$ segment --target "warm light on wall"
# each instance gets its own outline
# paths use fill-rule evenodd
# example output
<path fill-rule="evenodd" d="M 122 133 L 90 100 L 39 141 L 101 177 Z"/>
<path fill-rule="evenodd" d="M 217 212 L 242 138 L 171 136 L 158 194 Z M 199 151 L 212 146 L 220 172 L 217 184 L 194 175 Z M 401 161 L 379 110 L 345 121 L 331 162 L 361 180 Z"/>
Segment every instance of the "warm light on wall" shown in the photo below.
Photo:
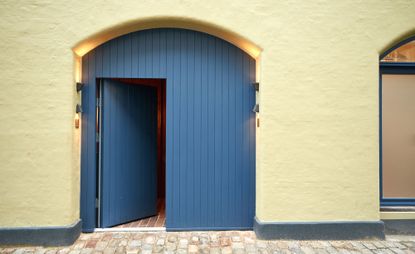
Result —
<path fill-rule="evenodd" d="M 74 117 L 75 124 L 75 128 L 77 128 L 78 129 L 80 125 L 80 120 L 79 113 L 82 113 L 82 108 L 78 103 L 76 106 L 75 119 Z"/>
<path fill-rule="evenodd" d="M 82 57 L 81 57 L 77 55 L 74 56 L 75 58 L 74 72 L 75 76 L 75 82 L 81 82 L 82 76 Z"/>
<path fill-rule="evenodd" d="M 258 128 L 259 126 L 259 105 L 258 101 L 259 85 L 260 87 L 259 82 L 256 82 L 252 84 L 255 90 L 256 96 L 255 101 L 256 99 L 256 104 L 254 106 L 252 110 L 255 114 L 256 112 L 256 124 Z"/>
<path fill-rule="evenodd" d="M 243 36 L 221 27 L 214 24 L 207 23 L 200 20 L 189 19 L 181 17 L 152 17 L 133 21 L 106 29 L 99 33 L 91 36 L 78 43 L 72 48 L 75 56 L 75 82 L 79 83 L 82 82 L 82 57 L 91 50 L 104 43 L 110 40 L 131 32 L 155 28 L 180 28 L 193 30 L 207 33 L 227 41 L 246 52 L 248 54 L 255 59 L 256 65 L 256 70 L 255 81 L 260 82 L 260 72 L 261 54 L 262 50 L 259 46 Z M 254 110 L 257 116 L 257 126 L 259 126 L 259 105 L 255 105 Z M 254 84 L 256 91 L 256 104 L 259 104 L 258 82 Z M 81 87 L 78 91 L 78 92 L 83 88 Z M 74 119 L 79 123 L 79 120 Z"/>
<path fill-rule="evenodd" d="M 121 25 L 106 29 L 76 44 L 73 48 L 74 53 L 78 56 L 81 57 L 94 48 L 112 39 L 132 32 L 137 31 L 155 28 L 181 28 L 204 32 L 223 39 L 233 44 L 243 50 L 255 59 L 258 58 L 262 50 L 259 46 L 244 37 L 225 28 L 199 20 L 180 17 L 148 17 L 150 18 L 145 18 L 128 22 Z"/>
<path fill-rule="evenodd" d="M 260 126 L 260 122 L 259 113 L 257 113 L 256 116 L 256 124 L 259 129 Z"/>
<path fill-rule="evenodd" d="M 82 57 L 75 55 L 75 63 L 74 70 L 76 86 L 76 92 L 79 93 L 82 89 L 83 85 L 84 84 L 80 83 L 82 78 Z M 80 126 L 80 120 L 79 113 L 83 112 L 79 104 L 77 104 L 76 107 L 76 111 L 74 119 L 74 124 L 76 129 L 78 129 Z"/>
<path fill-rule="evenodd" d="M 74 122 L 75 120 L 75 128 L 78 129 L 80 125 L 80 122 L 79 113 L 82 113 L 82 109 L 81 105 L 77 104 L 76 107 L 76 112 Z M 77 93 L 81 92 L 84 86 L 84 84 L 80 82 L 76 82 L 76 91 Z"/>
<path fill-rule="evenodd" d="M 80 120 L 78 112 L 77 114 L 76 112 L 74 120 L 75 127 L 77 130 L 80 126 Z"/>

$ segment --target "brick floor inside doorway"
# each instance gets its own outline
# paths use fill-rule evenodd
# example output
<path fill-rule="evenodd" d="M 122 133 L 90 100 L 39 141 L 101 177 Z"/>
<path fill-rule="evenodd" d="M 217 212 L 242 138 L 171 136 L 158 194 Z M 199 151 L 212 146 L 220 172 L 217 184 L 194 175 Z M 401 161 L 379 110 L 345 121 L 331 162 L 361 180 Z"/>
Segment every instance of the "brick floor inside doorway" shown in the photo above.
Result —
<path fill-rule="evenodd" d="M 161 199 L 160 198 L 157 202 L 157 208 L 158 214 L 154 216 L 134 221 L 119 225 L 114 227 L 115 228 L 126 228 L 147 227 L 165 227 L 165 200 Z"/>

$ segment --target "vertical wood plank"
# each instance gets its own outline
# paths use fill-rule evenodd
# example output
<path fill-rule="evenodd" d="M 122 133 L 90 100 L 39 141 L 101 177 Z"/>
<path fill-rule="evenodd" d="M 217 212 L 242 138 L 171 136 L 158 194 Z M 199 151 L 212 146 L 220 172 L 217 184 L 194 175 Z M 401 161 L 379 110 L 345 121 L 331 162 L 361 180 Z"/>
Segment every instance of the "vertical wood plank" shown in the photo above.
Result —
<path fill-rule="evenodd" d="M 208 40 L 204 36 L 200 35 L 201 37 L 201 69 L 200 86 L 201 90 L 199 94 L 200 98 L 201 106 L 201 127 L 200 131 L 201 141 L 201 145 L 200 149 L 201 157 L 200 165 L 201 171 L 201 183 L 200 188 L 201 196 L 200 194 L 201 202 L 201 227 L 209 227 L 208 216 L 210 207 L 209 202 L 209 169 L 208 156 L 209 140 L 208 133 L 209 135 L 208 122 L 209 103 L 208 82 L 208 68 L 209 70 L 208 61 L 208 51 L 209 53 Z"/>
<path fill-rule="evenodd" d="M 191 81 L 193 88 L 192 95 L 191 93 L 193 104 L 192 116 L 193 130 L 193 140 L 192 149 L 194 153 L 192 162 L 191 167 L 195 168 L 194 169 L 193 184 L 193 206 L 192 210 L 195 215 L 195 219 L 194 223 L 201 226 L 202 216 L 202 210 L 201 205 L 202 193 L 203 189 L 201 187 L 202 180 L 201 177 L 201 158 L 202 148 L 201 137 L 202 133 L 201 132 L 202 102 L 202 95 L 200 91 L 202 91 L 201 82 L 201 68 L 202 64 L 201 53 L 201 35 L 195 32 L 194 37 L 194 55 L 193 60 L 194 71 L 193 69 L 194 74 Z"/>

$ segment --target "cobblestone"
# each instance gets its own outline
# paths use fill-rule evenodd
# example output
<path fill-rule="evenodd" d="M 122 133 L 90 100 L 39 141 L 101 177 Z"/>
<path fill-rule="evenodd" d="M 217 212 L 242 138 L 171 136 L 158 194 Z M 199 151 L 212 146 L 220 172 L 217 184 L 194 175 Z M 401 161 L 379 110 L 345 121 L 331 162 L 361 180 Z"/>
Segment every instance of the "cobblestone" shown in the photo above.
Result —
<path fill-rule="evenodd" d="M 281 240 L 269 241 L 257 240 L 253 231 L 213 231 L 211 232 L 182 232 L 178 233 L 170 232 L 157 232 L 153 233 L 143 232 L 106 232 L 86 234 L 82 234 L 76 242 L 71 246 L 63 247 L 41 247 L 37 246 L 29 247 L 0 247 L 0 254 L 4 253 L 23 254 L 27 253 L 42 254 L 110 254 L 133 253 L 201 253 L 205 254 L 272 253 L 302 253 L 306 254 L 321 253 L 365 253 L 404 254 L 415 253 L 415 236 L 388 236 L 386 241 L 287 241 Z"/>

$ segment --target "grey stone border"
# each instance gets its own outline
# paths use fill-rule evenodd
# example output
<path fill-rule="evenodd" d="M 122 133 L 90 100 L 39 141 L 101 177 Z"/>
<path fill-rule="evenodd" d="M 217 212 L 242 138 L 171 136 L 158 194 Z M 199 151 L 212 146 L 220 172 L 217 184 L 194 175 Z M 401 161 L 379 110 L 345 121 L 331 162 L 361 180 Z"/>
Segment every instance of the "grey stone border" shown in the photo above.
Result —
<path fill-rule="evenodd" d="M 394 234 L 411 235 L 415 235 L 415 219 L 392 219 L 388 220 L 381 220 L 384 222 L 385 226 L 385 233 L 388 234 Z"/>
<path fill-rule="evenodd" d="M 384 223 L 381 221 L 353 221 L 313 222 L 260 222 L 256 216 L 254 222 L 254 230 L 259 240 L 260 239 L 269 240 L 273 239 L 296 240 L 352 240 L 375 239 L 385 239 L 384 230 Z"/>
<path fill-rule="evenodd" d="M 26 227 L 4 228 L 0 228 L 0 245 L 6 246 L 9 245 L 25 245 L 48 246 L 67 246 L 73 244 L 79 236 L 81 232 L 81 220 L 77 220 L 74 224 L 66 226 L 59 227 Z"/>

